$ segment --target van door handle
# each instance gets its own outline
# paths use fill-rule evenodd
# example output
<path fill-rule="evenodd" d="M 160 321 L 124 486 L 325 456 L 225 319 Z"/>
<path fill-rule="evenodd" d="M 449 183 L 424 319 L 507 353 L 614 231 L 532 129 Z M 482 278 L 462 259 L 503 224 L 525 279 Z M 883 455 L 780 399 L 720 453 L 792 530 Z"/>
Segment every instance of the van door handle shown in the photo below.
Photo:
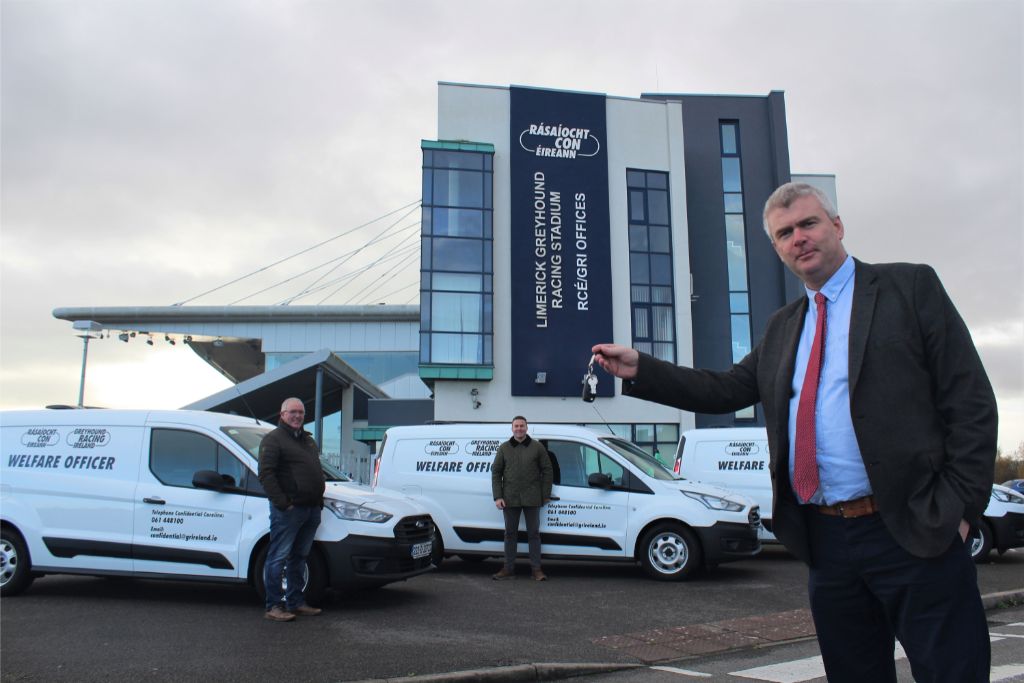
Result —
<path fill-rule="evenodd" d="M 559 501 L 560 499 L 560 497 L 552 495 L 549 499 L 551 501 Z"/>
<path fill-rule="evenodd" d="M 165 500 L 157 497 L 145 497 L 142 502 L 149 504 L 154 504 L 163 505 L 167 502 Z"/>

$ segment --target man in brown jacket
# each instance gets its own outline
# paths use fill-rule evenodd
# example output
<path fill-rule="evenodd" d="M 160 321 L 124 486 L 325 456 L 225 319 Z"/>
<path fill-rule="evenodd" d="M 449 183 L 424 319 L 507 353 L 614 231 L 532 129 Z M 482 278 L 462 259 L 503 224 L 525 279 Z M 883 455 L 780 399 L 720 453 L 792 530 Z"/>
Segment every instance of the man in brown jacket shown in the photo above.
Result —
<path fill-rule="evenodd" d="M 492 466 L 492 493 L 497 508 L 503 512 L 505 525 L 504 542 L 504 567 L 491 577 L 496 580 L 514 578 L 514 562 L 516 557 L 520 514 L 525 516 L 529 546 L 529 555 L 534 581 L 545 581 L 546 577 L 541 568 L 540 507 L 550 501 L 553 481 L 553 470 L 546 448 L 527 434 L 527 419 L 517 415 L 512 422 L 513 437 L 499 447 Z"/>

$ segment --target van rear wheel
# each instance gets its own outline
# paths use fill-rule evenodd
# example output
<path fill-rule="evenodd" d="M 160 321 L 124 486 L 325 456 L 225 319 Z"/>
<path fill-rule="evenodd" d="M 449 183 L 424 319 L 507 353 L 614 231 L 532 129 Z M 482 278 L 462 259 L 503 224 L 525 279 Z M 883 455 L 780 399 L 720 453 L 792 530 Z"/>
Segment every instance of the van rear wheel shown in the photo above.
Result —
<path fill-rule="evenodd" d="M 645 535 L 639 547 L 640 561 L 647 575 L 657 580 L 674 581 L 683 580 L 693 574 L 701 564 L 701 550 L 698 542 L 692 531 L 678 524 L 662 524 L 654 527 Z"/>
<path fill-rule="evenodd" d="M 15 595 L 27 589 L 34 579 L 31 569 L 31 564 L 27 547 L 19 534 L 9 527 L 4 527 L 0 533 L 0 594 L 7 596 Z"/>
<path fill-rule="evenodd" d="M 306 603 L 314 606 L 322 604 L 327 589 L 327 575 L 325 563 L 318 551 L 314 547 L 307 559 L 303 574 L 304 582 L 303 591 Z M 266 588 L 264 580 L 264 572 L 269 544 L 265 544 L 258 554 L 254 563 L 254 579 L 253 583 L 261 600 L 266 600 Z M 282 591 L 287 589 L 287 580 L 282 577 Z"/>

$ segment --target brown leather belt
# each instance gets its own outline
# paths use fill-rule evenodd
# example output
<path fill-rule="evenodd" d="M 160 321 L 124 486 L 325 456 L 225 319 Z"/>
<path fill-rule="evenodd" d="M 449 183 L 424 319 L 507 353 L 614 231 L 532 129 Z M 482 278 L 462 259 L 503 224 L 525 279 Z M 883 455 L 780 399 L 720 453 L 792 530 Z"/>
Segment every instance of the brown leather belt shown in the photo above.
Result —
<path fill-rule="evenodd" d="M 872 494 L 863 497 L 830 505 L 823 505 L 815 506 L 816 510 L 821 513 L 832 516 L 839 516 L 845 518 L 855 518 L 870 515 L 878 512 L 879 509 Z"/>

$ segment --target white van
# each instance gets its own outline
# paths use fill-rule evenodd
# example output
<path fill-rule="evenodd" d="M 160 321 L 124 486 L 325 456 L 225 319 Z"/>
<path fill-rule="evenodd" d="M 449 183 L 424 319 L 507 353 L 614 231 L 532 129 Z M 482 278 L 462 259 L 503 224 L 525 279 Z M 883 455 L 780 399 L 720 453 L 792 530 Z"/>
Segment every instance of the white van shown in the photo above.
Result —
<path fill-rule="evenodd" d="M 9 411 L 0 413 L 0 525 L 0 590 L 4 596 L 23 592 L 38 575 L 64 573 L 249 582 L 264 596 L 263 572 L 269 528 L 269 504 L 256 475 L 259 443 L 274 426 L 241 417 L 209 412 L 98 410 Z M 430 571 L 433 525 L 429 515 L 413 501 L 356 485 L 325 464 L 328 481 L 322 520 L 307 566 L 306 597 L 317 603 L 328 586 L 344 589 L 381 585 Z"/>
<path fill-rule="evenodd" d="M 753 556 L 760 551 L 758 506 L 750 499 L 721 489 L 680 480 L 656 460 L 631 443 L 613 435 L 567 425 L 531 424 L 529 434 L 547 447 L 555 472 L 552 501 L 541 509 L 542 554 L 547 558 L 640 561 L 648 575 L 663 580 L 682 580 L 698 568 Z M 503 515 L 493 504 L 490 471 L 498 446 L 512 436 L 508 424 L 440 424 L 390 428 L 386 433 L 375 468 L 374 485 L 400 491 L 425 507 L 435 521 L 439 536 L 435 538 L 435 563 L 447 552 L 470 560 L 503 555 Z M 519 554 L 527 554 L 525 531 L 520 531 Z"/>
<path fill-rule="evenodd" d="M 688 479 L 713 484 L 748 496 L 758 502 L 762 511 L 761 541 L 775 541 L 771 521 L 773 495 L 771 485 L 767 436 L 765 428 L 706 428 L 687 431 L 681 436 L 674 464 L 674 472 Z M 989 502 L 980 521 L 971 531 L 969 542 L 972 556 L 976 562 L 983 562 L 994 548 L 1001 554 L 1012 548 L 1024 547 L 1024 495 L 1000 485 L 994 485 Z"/>
<path fill-rule="evenodd" d="M 686 431 L 681 435 L 674 460 L 673 471 L 684 478 L 718 486 L 747 496 L 756 501 L 760 508 L 762 525 L 759 532 L 761 540 L 770 542 L 776 540 L 772 530 L 772 492 L 769 468 L 769 452 L 765 427 L 757 428 L 705 428 Z"/>

